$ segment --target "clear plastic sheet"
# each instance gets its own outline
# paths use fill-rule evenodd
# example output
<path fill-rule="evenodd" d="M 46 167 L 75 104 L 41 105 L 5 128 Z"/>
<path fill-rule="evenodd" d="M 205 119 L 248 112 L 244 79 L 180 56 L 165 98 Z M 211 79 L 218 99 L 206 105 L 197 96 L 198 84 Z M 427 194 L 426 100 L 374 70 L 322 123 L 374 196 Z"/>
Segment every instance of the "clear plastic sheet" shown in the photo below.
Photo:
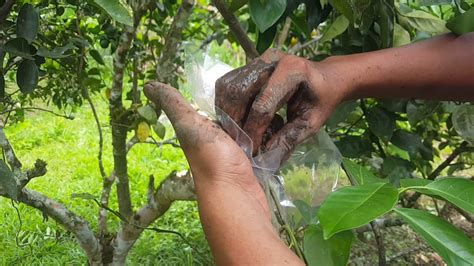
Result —
<path fill-rule="evenodd" d="M 284 154 L 282 150 L 277 149 L 252 157 L 252 140 L 225 112 L 214 106 L 215 89 L 214 84 L 219 77 L 232 70 L 231 67 L 207 55 L 192 53 L 190 57 L 186 58 L 185 70 L 187 82 L 185 89 L 192 97 L 194 102 L 199 108 L 203 112 L 212 119 L 217 120 L 220 124 L 242 149 L 251 161 L 254 168 L 254 173 L 262 184 L 270 179 L 272 186 L 278 193 L 277 197 L 281 208 L 285 210 L 287 217 L 293 225 L 302 224 L 301 213 L 301 205 L 314 209 L 318 207 L 329 193 L 335 189 L 337 185 L 342 157 L 333 142 L 324 130 L 297 147 L 297 148 L 284 165 L 280 166 L 280 162 Z"/>

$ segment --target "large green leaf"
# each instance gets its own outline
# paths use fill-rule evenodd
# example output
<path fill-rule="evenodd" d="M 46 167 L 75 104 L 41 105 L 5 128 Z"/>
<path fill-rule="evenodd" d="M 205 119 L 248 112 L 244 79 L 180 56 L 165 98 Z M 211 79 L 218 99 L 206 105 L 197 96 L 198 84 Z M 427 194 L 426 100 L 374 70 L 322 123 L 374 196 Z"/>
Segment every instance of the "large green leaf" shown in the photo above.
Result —
<path fill-rule="evenodd" d="M 133 26 L 133 17 L 131 9 L 123 0 L 93 0 L 101 7 L 116 21 L 129 26 Z"/>
<path fill-rule="evenodd" d="M 396 208 L 395 212 L 401 216 L 413 229 L 423 237 L 426 241 L 444 260 L 449 265 L 471 265 L 474 261 L 474 242 L 470 239 L 462 232 L 451 224 L 440 218 L 427 212 L 414 209 Z"/>
<path fill-rule="evenodd" d="M 349 176 L 353 180 L 358 184 L 356 185 L 362 185 L 374 183 L 387 182 L 386 179 L 382 179 L 377 177 L 370 171 L 366 168 L 353 162 L 349 159 L 344 157 L 342 162 L 344 167 L 344 168 Z"/>
<path fill-rule="evenodd" d="M 17 26 L 16 28 L 17 36 L 26 39 L 30 43 L 35 39 L 38 31 L 39 23 L 39 14 L 37 10 L 33 6 L 29 4 L 24 4 L 21 8 L 18 15 L 17 20 Z"/>
<path fill-rule="evenodd" d="M 12 199 L 16 201 L 18 196 L 17 185 L 16 180 L 13 173 L 6 164 L 3 160 L 0 160 L 0 185 L 8 196 Z"/>
<path fill-rule="evenodd" d="M 431 194 L 439 196 L 470 213 L 474 213 L 474 181 L 469 180 L 464 178 L 458 178 L 449 177 L 445 178 L 442 178 L 428 184 L 422 188 L 413 187 L 413 189 L 423 193 L 427 190 Z"/>
<path fill-rule="evenodd" d="M 325 240 L 323 236 L 323 232 L 320 225 L 311 225 L 305 230 L 304 237 L 304 254 L 309 266 L 316 265 L 346 265 L 348 261 L 352 242 L 354 237 L 352 231 L 345 231 L 335 234 L 330 239 Z"/>
<path fill-rule="evenodd" d="M 31 53 L 31 47 L 27 40 L 23 38 L 15 38 L 6 42 L 3 47 L 4 51 L 8 52 L 12 57 L 17 56 L 28 59 L 32 60 L 34 59 Z"/>
<path fill-rule="evenodd" d="M 466 12 L 455 17 L 451 19 L 446 23 L 446 27 L 454 33 L 459 35 L 467 33 L 472 32 L 474 31 L 474 6 L 467 11 Z"/>
<path fill-rule="evenodd" d="M 30 60 L 23 60 L 18 67 L 18 69 L 16 75 L 17 83 L 22 93 L 27 94 L 33 92 L 33 91 L 36 87 L 38 83 L 39 71 L 37 66 L 34 61 Z"/>
<path fill-rule="evenodd" d="M 432 34 L 437 34 L 447 32 L 448 30 L 445 25 L 445 21 L 441 19 L 426 12 L 419 10 L 415 10 L 410 12 L 403 15 L 411 26 L 421 31 Z"/>
<path fill-rule="evenodd" d="M 383 183 L 375 183 L 366 185 L 348 187 L 344 187 L 330 194 L 320 207 L 318 214 L 319 219 L 324 231 L 324 238 L 327 239 L 336 233 L 361 226 L 368 223 L 379 216 L 384 214 L 392 209 L 398 200 L 398 192 L 396 188 L 389 184 Z"/>
<path fill-rule="evenodd" d="M 250 14 L 253 20 L 257 26 L 260 32 L 264 32 L 277 22 L 277 20 L 281 17 L 285 10 L 286 6 L 286 0 L 249 0 L 249 4 Z"/>
<path fill-rule="evenodd" d="M 415 186 L 425 186 L 432 182 L 431 180 L 420 178 L 408 178 L 406 179 L 401 179 L 400 182 L 400 186 L 401 188 L 405 188 Z"/>
<path fill-rule="evenodd" d="M 391 138 L 396 126 L 394 116 L 389 114 L 388 112 L 379 107 L 373 107 L 367 115 L 367 120 L 369 127 L 370 131 L 374 133 L 378 137 L 384 140 L 388 140 Z"/>
<path fill-rule="evenodd" d="M 349 25 L 349 20 L 344 16 L 342 15 L 338 17 L 335 20 L 327 29 L 320 40 L 321 44 L 327 41 L 331 41 L 334 38 L 341 34 L 347 29 Z"/>

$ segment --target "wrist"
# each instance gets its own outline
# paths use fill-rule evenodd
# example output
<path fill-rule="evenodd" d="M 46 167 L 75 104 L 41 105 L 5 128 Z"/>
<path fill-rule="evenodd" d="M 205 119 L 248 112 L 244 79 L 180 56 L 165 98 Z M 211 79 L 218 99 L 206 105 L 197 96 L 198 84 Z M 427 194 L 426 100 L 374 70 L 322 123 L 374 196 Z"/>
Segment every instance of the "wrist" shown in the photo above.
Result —
<path fill-rule="evenodd" d="M 347 56 L 332 56 L 320 62 L 322 66 L 322 70 L 324 73 L 326 82 L 330 83 L 333 90 L 340 95 L 341 101 L 352 100 L 360 98 L 359 92 L 363 82 L 362 80 L 366 74 L 360 72 L 360 64 L 356 63 L 354 59 Z"/>

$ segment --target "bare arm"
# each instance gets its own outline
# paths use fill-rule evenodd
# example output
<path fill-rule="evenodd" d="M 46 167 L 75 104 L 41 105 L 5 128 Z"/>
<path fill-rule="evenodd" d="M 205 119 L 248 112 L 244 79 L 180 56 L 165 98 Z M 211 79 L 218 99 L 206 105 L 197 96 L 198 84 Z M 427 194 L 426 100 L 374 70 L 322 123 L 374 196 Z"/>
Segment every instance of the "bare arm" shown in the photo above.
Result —
<path fill-rule="evenodd" d="M 385 99 L 416 99 L 474 101 L 474 32 L 457 37 L 451 34 L 447 34 L 428 40 L 405 46 L 372 52 L 332 57 L 320 62 L 314 62 L 274 50 L 269 50 L 260 58 L 241 68 L 228 73 L 216 82 L 216 105 L 227 113 L 242 126 L 254 142 L 254 153 L 259 149 L 269 150 L 278 147 L 286 149 L 289 154 L 294 147 L 319 130 L 337 106 L 345 100 L 371 97 Z M 283 105 L 287 105 L 287 123 L 266 142 L 263 138 L 265 131 L 272 123 L 275 114 Z"/>
<path fill-rule="evenodd" d="M 474 101 L 474 32 L 457 37 L 452 34 L 441 35 L 432 39 L 397 48 L 388 49 L 366 53 L 344 56 L 334 56 L 322 62 L 330 67 L 334 67 L 338 72 L 346 74 L 339 78 L 345 89 L 349 99 L 370 97 L 377 98 L 410 99 L 445 100 L 466 101 Z"/>

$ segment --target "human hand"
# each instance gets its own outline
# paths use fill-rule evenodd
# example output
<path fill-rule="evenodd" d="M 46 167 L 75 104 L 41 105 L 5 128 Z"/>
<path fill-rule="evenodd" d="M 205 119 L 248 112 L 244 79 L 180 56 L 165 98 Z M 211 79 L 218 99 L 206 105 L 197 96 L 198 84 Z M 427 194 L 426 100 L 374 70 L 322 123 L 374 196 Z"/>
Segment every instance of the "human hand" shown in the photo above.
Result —
<path fill-rule="evenodd" d="M 151 82 L 146 84 L 144 90 L 145 94 L 156 106 L 164 111 L 173 125 L 178 139 L 189 163 L 195 182 L 197 191 L 206 184 L 210 182 L 225 182 L 233 184 L 245 190 L 251 192 L 249 194 L 260 206 L 265 213 L 270 217 L 269 207 L 264 194 L 253 172 L 251 163 L 242 150 L 220 127 L 205 117 L 198 114 L 176 89 L 168 85 L 157 82 Z"/>
<path fill-rule="evenodd" d="M 253 152 L 256 153 L 260 147 L 265 151 L 277 148 L 283 149 L 285 153 L 289 154 L 295 146 L 317 132 L 336 107 L 347 95 L 347 88 L 344 78 L 340 75 L 336 64 L 328 62 L 314 62 L 278 51 L 273 49 L 268 51 L 245 66 L 231 71 L 216 81 L 216 105 L 236 121 L 254 142 Z M 287 103 L 287 123 L 283 125 L 275 114 Z M 268 128 L 274 133 L 271 137 L 265 136 Z"/>

